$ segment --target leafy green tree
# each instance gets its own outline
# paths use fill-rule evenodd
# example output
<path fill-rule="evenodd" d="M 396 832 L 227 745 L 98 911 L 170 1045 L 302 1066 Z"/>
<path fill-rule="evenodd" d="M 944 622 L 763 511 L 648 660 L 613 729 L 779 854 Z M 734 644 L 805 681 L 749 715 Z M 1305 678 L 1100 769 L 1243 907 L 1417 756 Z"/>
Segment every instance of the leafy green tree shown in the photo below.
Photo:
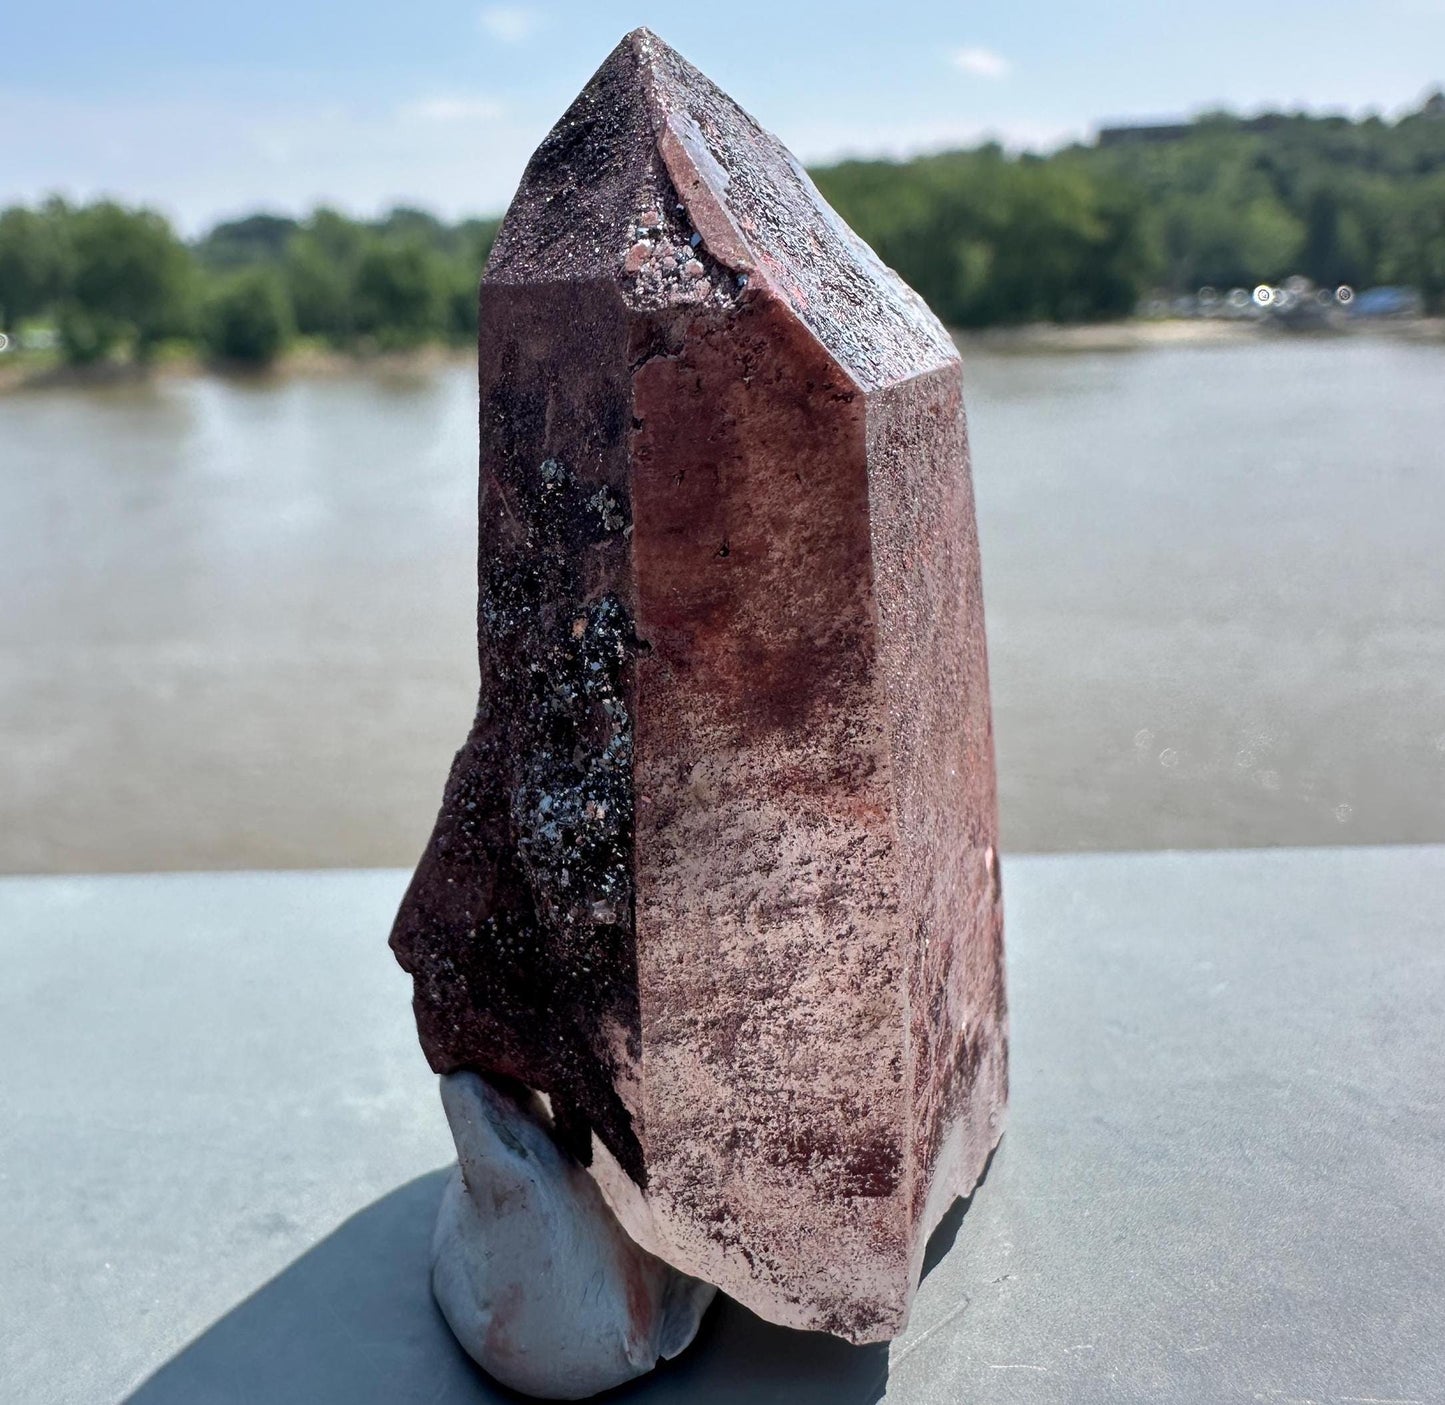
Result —
<path fill-rule="evenodd" d="M 66 361 L 73 365 L 87 365 L 107 359 L 124 336 L 124 327 L 114 319 L 93 313 L 75 303 L 65 303 L 60 310 L 58 320 L 58 332 L 60 347 Z"/>
<path fill-rule="evenodd" d="M 292 313 L 282 280 L 274 269 L 252 268 L 230 277 L 210 294 L 200 321 L 203 346 L 213 358 L 254 366 L 267 366 L 282 352 L 293 333 Z"/>
<path fill-rule="evenodd" d="M 319 336 L 339 345 L 348 341 L 353 331 L 351 300 L 351 275 L 347 269 L 328 258 L 312 239 L 302 235 L 289 249 L 284 267 L 284 278 L 298 331 L 307 336 Z"/>
<path fill-rule="evenodd" d="M 194 286 L 192 257 L 161 215 L 145 210 L 129 210 L 107 200 L 76 211 L 70 221 L 73 267 L 61 331 L 66 352 L 78 359 L 90 359 L 127 340 L 136 358 L 144 361 L 163 337 L 183 335 L 189 330 Z"/>
<path fill-rule="evenodd" d="M 411 346 L 443 332 L 446 292 L 444 269 L 438 256 L 418 239 L 380 239 L 373 240 L 363 251 L 357 267 L 354 289 L 354 307 L 357 330 L 387 347 Z"/>
<path fill-rule="evenodd" d="M 357 332 L 354 303 L 354 282 L 368 235 L 364 226 L 334 211 L 324 208 L 316 210 L 290 241 L 284 257 L 284 276 L 297 327 L 301 335 L 322 337 L 337 345 L 346 345 Z"/>
<path fill-rule="evenodd" d="M 455 227 L 456 252 L 472 268 L 474 275 L 480 275 L 488 257 L 500 224 L 500 219 L 466 219 Z"/>
<path fill-rule="evenodd" d="M 13 335 L 22 321 L 45 312 L 58 298 L 65 279 L 65 234 L 62 224 L 66 210 L 57 201 L 41 212 L 13 206 L 0 214 L 0 331 Z"/>
<path fill-rule="evenodd" d="M 1170 271 L 1170 286 L 1176 291 L 1191 291 L 1205 284 L 1221 287 L 1246 286 L 1263 281 L 1275 282 L 1296 271 L 1305 234 L 1300 223 L 1273 196 L 1263 194 L 1236 204 L 1211 196 L 1184 197 L 1164 206 L 1165 258 Z"/>
<path fill-rule="evenodd" d="M 465 260 L 453 260 L 447 265 L 445 318 L 447 339 L 463 344 L 474 342 L 478 329 L 478 288 L 480 269 Z"/>
<path fill-rule="evenodd" d="M 1415 287 L 1420 291 L 1427 311 L 1436 314 L 1445 312 L 1445 171 L 1422 183 L 1399 200 L 1390 240 L 1383 262 L 1383 273 L 1386 279 Z"/>
<path fill-rule="evenodd" d="M 924 158 L 902 165 L 880 162 L 852 163 L 817 173 L 822 190 L 880 255 L 926 298 L 943 320 L 963 326 L 1041 319 L 1064 321 L 1127 315 L 1156 267 L 1140 200 L 1130 185 L 1108 173 L 1095 173 L 1076 157 L 1010 159 L 994 144 L 974 151 Z"/>
<path fill-rule="evenodd" d="M 1368 279 L 1371 262 L 1367 248 L 1364 223 L 1353 207 L 1351 194 L 1344 181 L 1321 181 L 1305 200 L 1303 242 L 1300 254 L 1300 268 L 1303 273 L 1321 285 L 1355 284 Z"/>
<path fill-rule="evenodd" d="M 462 344 L 475 342 L 477 332 L 478 308 L 478 284 L 501 221 L 472 219 L 455 226 L 456 254 L 449 260 L 447 272 L 446 319 L 448 338 Z"/>
<path fill-rule="evenodd" d="M 455 233 L 430 212 L 408 206 L 396 206 L 370 226 L 372 232 L 388 240 L 420 244 L 441 252 L 451 252 Z"/>
<path fill-rule="evenodd" d="M 265 213 L 258 213 L 244 218 L 215 225 L 195 246 L 196 256 L 205 267 L 221 270 L 237 269 L 262 264 L 276 264 L 282 260 L 292 239 L 299 227 L 296 219 Z"/>

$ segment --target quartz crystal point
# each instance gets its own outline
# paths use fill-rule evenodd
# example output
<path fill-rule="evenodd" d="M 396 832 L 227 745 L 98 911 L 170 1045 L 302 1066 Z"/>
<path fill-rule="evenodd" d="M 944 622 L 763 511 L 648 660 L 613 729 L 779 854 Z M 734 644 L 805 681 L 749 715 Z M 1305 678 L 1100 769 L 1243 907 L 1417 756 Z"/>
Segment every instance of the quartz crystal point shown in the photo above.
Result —
<path fill-rule="evenodd" d="M 634 1241 L 678 1270 L 717 1285 L 769 1321 L 874 1342 L 904 1326 L 928 1235 L 953 1199 L 972 1190 L 1001 1131 L 1006 1092 L 1006 1033 L 994 770 L 978 555 L 956 348 L 925 306 L 839 219 L 783 146 L 654 35 L 638 30 L 617 47 L 532 158 L 491 254 L 480 292 L 480 704 L 391 940 L 413 983 L 421 1044 L 436 1071 L 481 1070 L 547 1094 L 558 1142 L 589 1171 Z"/>

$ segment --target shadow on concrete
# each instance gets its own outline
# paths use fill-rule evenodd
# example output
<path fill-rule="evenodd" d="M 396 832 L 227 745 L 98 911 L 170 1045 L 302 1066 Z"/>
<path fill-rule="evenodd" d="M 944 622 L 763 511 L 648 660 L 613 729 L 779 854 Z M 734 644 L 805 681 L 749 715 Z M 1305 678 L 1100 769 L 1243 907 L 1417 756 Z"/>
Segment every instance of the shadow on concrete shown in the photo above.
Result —
<path fill-rule="evenodd" d="M 1007 1138 L 1003 1138 L 989 1153 L 977 1182 L 968 1197 L 957 1199 L 940 1220 L 927 1244 L 921 1270 L 920 1282 L 926 1279 L 951 1250 L 964 1220 L 976 1197 L 985 1184 L 996 1158 L 1000 1155 Z"/>
<path fill-rule="evenodd" d="M 466 1405 L 523 1398 L 490 1382 L 459 1349 L 429 1294 L 429 1237 L 447 1173 L 439 1170 L 408 1183 L 351 1218 L 162 1366 L 129 1397 L 128 1405 Z M 882 1396 L 888 1373 L 887 1345 L 855 1347 L 823 1334 L 790 1331 L 765 1323 L 742 1307 L 720 1296 L 690 1350 L 648 1377 L 608 1394 L 607 1401 L 655 1405 L 874 1405 Z"/>

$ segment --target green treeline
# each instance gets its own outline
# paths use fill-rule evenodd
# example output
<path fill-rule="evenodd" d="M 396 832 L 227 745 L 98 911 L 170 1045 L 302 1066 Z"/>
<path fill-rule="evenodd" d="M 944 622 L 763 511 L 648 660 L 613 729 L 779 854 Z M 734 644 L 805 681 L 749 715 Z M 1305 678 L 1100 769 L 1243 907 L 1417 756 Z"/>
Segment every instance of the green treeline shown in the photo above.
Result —
<path fill-rule="evenodd" d="M 1179 295 L 1208 286 L 1249 288 L 1300 274 L 1323 286 L 1397 284 L 1415 287 L 1433 312 L 1445 307 L 1445 97 L 1434 95 L 1420 111 L 1396 121 L 1275 114 L 1251 119 L 1211 114 L 1183 127 L 1123 129 L 1091 147 L 1073 146 L 1048 157 L 1011 157 L 995 146 L 896 163 L 850 162 L 813 173 L 827 198 L 951 325 L 1104 319 L 1129 314 L 1145 294 Z"/>
<path fill-rule="evenodd" d="M 299 336 L 342 349 L 400 349 L 432 341 L 470 342 L 476 335 L 476 283 L 498 221 L 474 219 L 449 226 L 422 211 L 397 208 L 378 221 L 362 222 L 322 208 L 303 221 L 263 213 L 220 225 L 192 245 L 184 244 L 160 215 L 106 201 L 78 208 L 55 198 L 37 209 L 13 208 L 0 212 L 0 329 L 13 337 L 25 324 L 49 323 L 65 360 L 79 364 L 120 356 L 147 361 L 164 341 L 192 342 L 213 359 L 265 365 Z"/>
<path fill-rule="evenodd" d="M 1445 310 L 1445 98 L 1438 94 L 1400 121 L 1278 114 L 1248 119 L 1213 114 L 1178 127 L 1122 129 L 1047 156 L 1011 156 L 995 145 L 901 162 L 851 161 L 813 172 L 820 188 L 848 222 L 953 326 L 1126 317 L 1146 295 L 1275 283 L 1299 273 L 1322 285 L 1400 284 L 1416 288 L 1430 312 Z M 323 208 L 302 221 L 263 213 L 219 225 L 193 244 L 183 243 L 160 215 L 107 202 L 77 207 L 56 199 L 38 207 L 0 211 L 0 330 L 49 329 L 66 360 L 83 363 L 122 355 L 145 361 L 166 341 L 191 341 L 215 359 L 265 364 L 298 336 L 341 348 L 396 348 L 475 336 L 475 280 L 497 229 L 495 219 L 446 224 L 424 212 L 400 207 L 376 221 L 357 221 Z"/>

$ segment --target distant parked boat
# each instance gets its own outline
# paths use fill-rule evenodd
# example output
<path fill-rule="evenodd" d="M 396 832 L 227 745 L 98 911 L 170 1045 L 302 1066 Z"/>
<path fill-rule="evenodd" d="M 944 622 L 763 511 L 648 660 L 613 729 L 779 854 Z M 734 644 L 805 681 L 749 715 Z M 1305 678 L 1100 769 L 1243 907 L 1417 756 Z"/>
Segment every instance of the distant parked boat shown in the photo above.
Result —
<path fill-rule="evenodd" d="M 1423 311 L 1423 301 L 1417 289 L 1401 286 L 1380 286 L 1365 290 L 1354 297 L 1347 308 L 1351 319 L 1399 318 L 1420 316 Z"/>

